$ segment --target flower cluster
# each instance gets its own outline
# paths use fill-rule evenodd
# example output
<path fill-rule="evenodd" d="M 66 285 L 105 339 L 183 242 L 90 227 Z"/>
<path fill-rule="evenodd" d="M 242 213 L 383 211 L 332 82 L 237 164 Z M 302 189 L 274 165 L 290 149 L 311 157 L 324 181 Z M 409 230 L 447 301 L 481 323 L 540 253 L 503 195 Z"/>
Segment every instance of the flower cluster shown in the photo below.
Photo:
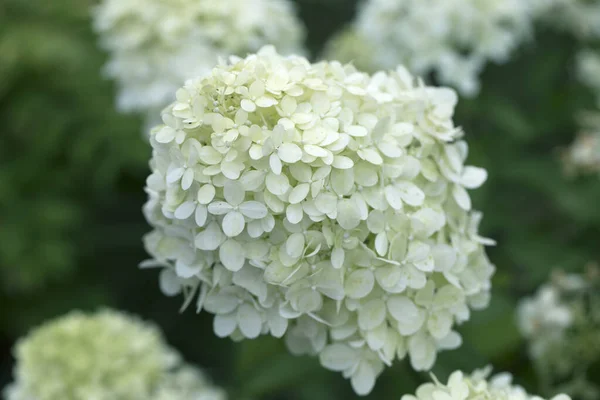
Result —
<path fill-rule="evenodd" d="M 107 310 L 92 314 L 74 312 L 43 325 L 17 344 L 15 354 L 17 361 L 15 372 L 15 382 L 6 389 L 6 400 L 53 400 L 57 399 L 86 400 L 92 399 L 99 400 L 176 400 L 197 398 L 215 400 L 225 400 L 224 394 L 210 385 L 199 371 L 184 365 L 176 352 L 166 345 L 159 330 L 154 326 L 124 314 Z"/>
<path fill-rule="evenodd" d="M 493 242 L 477 235 L 481 214 L 472 211 L 468 190 L 480 186 L 486 178 L 486 170 L 464 164 L 468 148 L 451 119 L 457 99 L 452 89 L 425 87 L 403 68 L 371 76 L 338 62 L 312 64 L 303 57 L 278 55 L 272 47 L 265 47 L 257 54 L 215 67 L 210 75 L 189 81 L 177 93 L 177 101 L 163 112 L 164 124 L 153 129 L 149 138 L 154 151 L 147 186 L 149 199 L 143 211 L 154 230 L 145 237 L 145 245 L 153 258 L 141 266 L 161 266 L 160 285 L 166 295 L 184 294 L 188 305 L 197 295 L 197 308 L 214 313 L 214 333 L 238 340 L 266 334 L 283 337 L 293 354 L 319 354 L 323 366 L 344 373 L 359 394 L 369 393 L 383 367 L 409 354 L 413 368 L 426 371 L 434 364 L 438 350 L 456 348 L 462 342 L 453 325 L 469 320 L 470 309 L 486 307 L 494 268 L 489 262 L 482 246 Z"/>
<path fill-rule="evenodd" d="M 523 388 L 512 384 L 512 376 L 507 373 L 501 373 L 487 379 L 491 372 L 491 368 L 486 368 L 482 370 L 477 370 L 469 376 L 460 371 L 456 371 L 451 374 L 446 385 L 433 378 L 435 383 L 427 383 L 420 386 L 417 390 L 415 395 L 404 395 L 400 400 L 439 400 L 443 399 L 452 400 L 466 400 L 470 399 L 475 400 L 483 399 L 496 400 L 544 400 L 540 397 L 527 394 Z M 551 400 L 570 400 L 570 397 L 564 394 L 553 396 Z"/>
<path fill-rule="evenodd" d="M 399 64 L 404 64 L 411 72 L 421 75 L 434 74 L 440 82 L 454 86 L 464 95 L 475 95 L 479 89 L 479 81 L 478 76 L 488 60 L 500 63 L 507 61 L 512 51 L 529 35 L 531 27 L 531 17 L 527 0 L 494 0 L 490 1 L 470 0 L 370 0 L 364 4 L 356 22 L 356 31 L 371 48 L 373 69 L 392 68 Z"/>
<path fill-rule="evenodd" d="M 585 274 L 566 274 L 560 271 L 555 272 L 550 282 L 542 286 L 534 297 L 522 300 L 518 310 L 519 327 L 523 336 L 527 339 L 529 353 L 541 381 L 550 386 L 557 386 L 580 398 L 597 398 L 600 390 L 595 379 L 587 376 L 586 370 L 593 364 L 600 361 L 600 269 L 593 263 L 588 266 Z"/>
<path fill-rule="evenodd" d="M 297 52 L 301 50 L 304 29 L 296 17 L 291 3 L 287 0 L 256 0 L 250 1 L 228 0 L 105 0 L 94 10 L 94 25 L 101 38 L 101 45 L 112 55 L 105 69 L 107 75 L 117 81 L 119 86 L 118 108 L 125 111 L 157 112 L 174 100 L 173 93 L 184 83 L 185 79 L 207 73 L 216 63 L 219 57 L 233 54 L 242 55 L 255 51 L 266 43 L 275 44 L 284 52 Z"/>

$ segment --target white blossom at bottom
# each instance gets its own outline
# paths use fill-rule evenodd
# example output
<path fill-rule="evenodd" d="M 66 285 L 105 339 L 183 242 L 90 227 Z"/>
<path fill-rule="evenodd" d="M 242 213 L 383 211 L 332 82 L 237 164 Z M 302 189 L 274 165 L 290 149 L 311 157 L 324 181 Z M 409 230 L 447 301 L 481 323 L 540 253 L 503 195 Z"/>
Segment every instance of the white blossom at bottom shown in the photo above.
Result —
<path fill-rule="evenodd" d="M 544 400 L 541 397 L 528 394 L 522 387 L 512 384 L 512 376 L 507 373 L 501 373 L 487 379 L 491 372 L 491 368 L 486 368 L 482 370 L 476 370 L 472 375 L 466 375 L 460 371 L 456 371 L 451 374 L 446 385 L 434 378 L 434 382 L 421 385 L 417 390 L 415 395 L 406 395 L 402 396 L 401 400 L 480 400 L 484 399 L 493 400 Z M 569 395 L 561 394 L 551 398 L 551 400 L 570 400 Z"/>

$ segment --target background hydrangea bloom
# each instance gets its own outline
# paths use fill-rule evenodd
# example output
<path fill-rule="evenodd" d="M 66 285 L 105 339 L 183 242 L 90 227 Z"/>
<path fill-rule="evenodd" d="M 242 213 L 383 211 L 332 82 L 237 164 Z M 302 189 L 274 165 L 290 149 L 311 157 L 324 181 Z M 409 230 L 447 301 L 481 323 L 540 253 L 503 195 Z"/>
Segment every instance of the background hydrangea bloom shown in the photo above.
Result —
<path fill-rule="evenodd" d="M 600 388 L 592 375 L 588 376 L 588 368 L 600 360 L 600 271 L 596 265 L 590 264 L 585 274 L 567 274 L 557 271 L 550 282 L 542 286 L 533 297 L 522 300 L 518 310 L 518 319 L 520 331 L 528 342 L 528 352 L 543 385 L 549 390 L 553 389 L 563 391 L 584 399 L 597 399 L 600 395 Z"/>
<path fill-rule="evenodd" d="M 263 45 L 269 43 L 277 45 L 283 52 L 298 52 L 302 50 L 303 28 L 296 17 L 291 3 L 287 0 L 256 0 L 250 1 L 228 0 L 218 1 L 204 0 L 105 0 L 95 10 L 95 27 L 101 38 L 101 45 L 112 55 L 105 69 L 107 75 L 119 83 L 118 108 L 125 111 L 134 110 L 156 112 L 174 100 L 173 94 L 183 83 L 185 79 L 207 73 L 217 61 L 218 57 L 233 54 L 243 55 L 255 51 Z"/>
<path fill-rule="evenodd" d="M 582 127 L 582 131 L 578 133 L 574 141 L 563 155 L 563 159 L 567 172 L 572 173 L 578 172 L 589 173 L 596 173 L 600 172 L 600 112 L 598 109 L 600 106 L 600 56 L 597 52 L 590 50 L 583 50 L 578 54 L 577 63 L 577 70 L 580 81 L 592 91 L 596 97 L 596 107 L 594 111 L 585 111 L 579 117 L 579 121 Z"/>
<path fill-rule="evenodd" d="M 600 3 L 594 0 L 529 0 L 530 6 L 537 17 L 541 18 L 552 25 L 571 33 L 581 39 L 596 39 L 600 37 Z"/>
<path fill-rule="evenodd" d="M 255 55 L 216 67 L 209 76 L 188 81 L 177 93 L 177 101 L 163 112 L 164 125 L 153 128 L 150 139 L 153 149 L 145 215 L 155 229 L 145 237 L 146 248 L 155 259 L 142 265 L 163 267 L 159 282 L 165 295 L 184 293 L 188 304 L 197 295 L 197 308 L 214 313 L 215 334 L 239 340 L 266 334 L 284 338 L 294 354 L 319 354 L 322 365 L 350 377 L 356 393 L 367 394 L 385 365 L 409 355 L 413 369 L 430 370 L 439 350 L 457 348 L 462 340 L 452 327 L 469 319 L 470 309 L 486 307 L 493 269 L 482 246 L 493 242 L 476 234 L 481 215 L 472 211 L 467 189 L 477 188 L 486 178 L 486 170 L 463 165 L 468 152 L 460 130 L 451 122 L 457 95 L 451 89 L 424 87 L 403 68 L 371 76 L 337 62 L 312 64 L 300 56 L 282 57 L 268 46 Z"/>
<path fill-rule="evenodd" d="M 413 73 L 424 76 L 433 73 L 440 82 L 454 86 L 464 95 L 475 95 L 479 90 L 479 74 L 488 61 L 502 63 L 507 61 L 511 53 L 529 35 L 531 27 L 531 16 L 528 2 L 519 0 L 500 0 L 488 1 L 468 0 L 369 0 L 360 9 L 355 26 L 358 34 L 371 49 L 371 64 L 373 70 L 393 68 L 399 64 L 403 64 Z"/>
<path fill-rule="evenodd" d="M 221 400 L 225 398 L 223 392 L 212 387 L 197 369 L 183 365 L 178 354 L 165 343 L 159 330 L 154 326 L 122 313 L 106 310 L 93 314 L 74 312 L 43 325 L 17 344 L 15 355 L 17 359 L 15 382 L 6 389 L 7 400 L 53 400 L 58 399 L 81 400 L 112 400 L 117 399 L 146 400 L 150 399 L 161 400 L 202 399 Z"/>
<path fill-rule="evenodd" d="M 487 379 L 491 372 L 491 368 L 487 368 L 482 370 L 477 370 L 472 374 L 467 376 L 462 371 L 456 371 L 451 374 L 446 385 L 434 379 L 434 383 L 427 383 L 420 386 L 417 390 L 415 395 L 406 395 L 402 396 L 401 400 L 436 400 L 442 399 L 453 400 L 481 399 L 500 400 L 543 400 L 541 397 L 527 394 L 523 388 L 512 384 L 512 376 L 507 373 L 501 373 Z M 571 398 L 564 394 L 553 396 L 551 400 L 568 400 Z"/>

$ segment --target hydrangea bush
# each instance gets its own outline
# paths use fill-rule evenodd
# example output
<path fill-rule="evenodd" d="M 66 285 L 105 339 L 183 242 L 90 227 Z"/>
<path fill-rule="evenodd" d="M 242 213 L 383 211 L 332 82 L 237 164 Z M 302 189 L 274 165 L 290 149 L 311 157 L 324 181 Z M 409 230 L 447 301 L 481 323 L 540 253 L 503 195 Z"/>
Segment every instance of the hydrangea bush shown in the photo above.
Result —
<path fill-rule="evenodd" d="M 415 395 L 406 395 L 402 396 L 401 400 L 464 400 L 470 399 L 477 400 L 481 399 L 500 400 L 543 400 L 540 396 L 530 395 L 521 387 L 512 384 L 512 376 L 507 373 L 501 373 L 487 379 L 491 372 L 491 368 L 486 368 L 482 370 L 476 370 L 472 375 L 466 375 L 460 371 L 456 371 L 451 374 L 446 385 L 434 378 L 434 382 L 421 385 L 417 390 Z M 563 394 L 552 396 L 551 400 L 570 400 L 570 396 Z"/>
<path fill-rule="evenodd" d="M 119 86 L 118 108 L 125 111 L 131 110 L 156 113 L 175 99 L 174 94 L 187 78 L 207 73 L 216 63 L 218 58 L 232 54 L 244 55 L 257 50 L 264 44 L 273 43 L 286 53 L 298 52 L 302 50 L 303 27 L 296 17 L 291 3 L 287 0 L 255 0 L 251 1 L 224 0 L 104 0 L 94 11 L 94 25 L 101 38 L 101 44 L 111 55 L 105 70 L 106 74 L 117 81 Z"/>
<path fill-rule="evenodd" d="M 457 348 L 462 340 L 452 327 L 469 319 L 470 309 L 486 307 L 494 267 L 488 262 L 483 245 L 493 243 L 476 232 L 482 214 L 472 211 L 468 190 L 480 186 L 487 177 L 484 169 L 463 165 L 468 152 L 460 130 L 451 122 L 457 95 L 450 89 L 426 87 L 403 68 L 371 76 L 337 62 L 312 64 L 299 56 L 283 57 L 270 46 L 244 59 L 235 58 L 214 68 L 210 75 L 188 81 L 177 93 L 177 100 L 161 114 L 165 124 L 152 129 L 150 140 L 154 151 L 147 186 L 149 199 L 143 211 L 154 230 L 144 238 L 147 249 L 154 259 L 142 265 L 163 267 L 159 282 L 165 295 L 184 293 L 188 304 L 197 296 L 197 309 L 214 313 L 214 332 L 219 336 L 240 340 L 266 334 L 284 338 L 294 354 L 319 354 L 322 365 L 350 377 L 356 393 L 367 394 L 385 365 L 409 355 L 413 369 L 430 370 L 439 350 Z"/>
<path fill-rule="evenodd" d="M 583 399 L 600 399 L 600 388 L 588 369 L 600 360 L 600 271 L 596 265 L 590 264 L 584 274 L 566 274 L 560 271 L 555 272 L 550 282 L 540 287 L 534 297 L 522 299 L 518 309 L 518 320 L 521 333 L 528 343 L 528 352 L 542 383 L 546 390 L 561 390 Z"/>
<path fill-rule="evenodd" d="M 519 0 L 494 0 L 490 1 L 468 0 L 369 0 L 360 8 L 355 27 L 357 33 L 368 46 L 353 53 L 362 62 L 369 62 L 374 70 L 392 68 L 402 63 L 413 73 L 425 76 L 431 73 L 441 82 L 456 87 L 461 94 L 472 96 L 479 92 L 479 75 L 488 61 L 503 63 L 507 61 L 511 53 L 530 35 L 532 16 L 529 2 Z"/>
<path fill-rule="evenodd" d="M 92 314 L 74 312 L 47 323 L 35 330 L 17 344 L 15 354 L 17 361 L 15 372 L 15 382 L 6 389 L 6 400 L 93 400 L 176 400 L 187 399 L 224 400 L 226 395 L 222 391 L 211 386 L 201 372 L 190 366 L 183 364 L 178 354 L 165 343 L 159 330 L 152 325 L 122 313 L 107 310 Z"/>

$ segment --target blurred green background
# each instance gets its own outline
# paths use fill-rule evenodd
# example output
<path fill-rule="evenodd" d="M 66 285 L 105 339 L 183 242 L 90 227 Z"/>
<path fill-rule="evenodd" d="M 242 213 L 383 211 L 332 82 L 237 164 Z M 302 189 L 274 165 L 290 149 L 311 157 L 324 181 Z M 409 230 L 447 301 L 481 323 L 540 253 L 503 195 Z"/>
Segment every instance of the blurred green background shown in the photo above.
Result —
<path fill-rule="evenodd" d="M 146 257 L 140 238 L 149 229 L 140 211 L 145 200 L 144 185 L 150 151 L 141 134 L 142 119 L 114 111 L 115 87 L 100 76 L 106 57 L 99 49 L 89 21 L 90 0 L 0 0 L 0 280 L 0 388 L 10 380 L 13 360 L 10 353 L 16 339 L 41 322 L 75 308 L 86 309 L 108 306 L 136 313 L 161 325 L 168 340 L 190 361 L 203 366 L 216 382 L 231 391 L 231 399 L 355 399 L 349 383 L 338 374 L 321 368 L 316 358 L 289 356 L 282 342 L 268 337 L 236 344 L 213 335 L 211 315 L 178 312 L 182 299 L 165 297 L 159 292 L 156 270 L 138 271 L 137 264 Z M 523 46 L 506 66 L 488 65 L 482 77 L 482 92 L 478 98 L 459 101 L 455 122 L 464 127 L 471 148 L 469 163 L 487 168 L 490 180 L 473 194 L 475 206 L 486 214 L 481 229 L 484 235 L 498 240 L 498 246 L 489 249 L 490 258 L 498 266 L 491 306 L 486 311 L 474 313 L 471 320 L 460 329 L 466 341 L 459 350 L 442 353 L 433 372 L 444 379 L 454 369 L 472 370 L 490 363 L 517 376 L 516 382 L 537 391 L 537 383 L 515 324 L 514 307 L 522 296 L 532 293 L 556 267 L 580 272 L 588 261 L 600 261 L 600 179 L 596 176 L 565 178 L 560 161 L 560 148 L 569 145 L 577 131 L 576 114 L 594 104 L 594 95 L 577 81 L 574 66 L 576 52 L 583 46 L 570 37 L 538 25 L 535 38 Z M 297 0 L 300 14 L 308 29 L 308 47 L 313 55 L 318 54 L 326 39 L 352 19 L 357 5 L 351 0 Z M 399 399 L 402 394 L 411 392 L 429 376 L 412 370 L 403 362 L 383 373 L 369 398 Z"/>

